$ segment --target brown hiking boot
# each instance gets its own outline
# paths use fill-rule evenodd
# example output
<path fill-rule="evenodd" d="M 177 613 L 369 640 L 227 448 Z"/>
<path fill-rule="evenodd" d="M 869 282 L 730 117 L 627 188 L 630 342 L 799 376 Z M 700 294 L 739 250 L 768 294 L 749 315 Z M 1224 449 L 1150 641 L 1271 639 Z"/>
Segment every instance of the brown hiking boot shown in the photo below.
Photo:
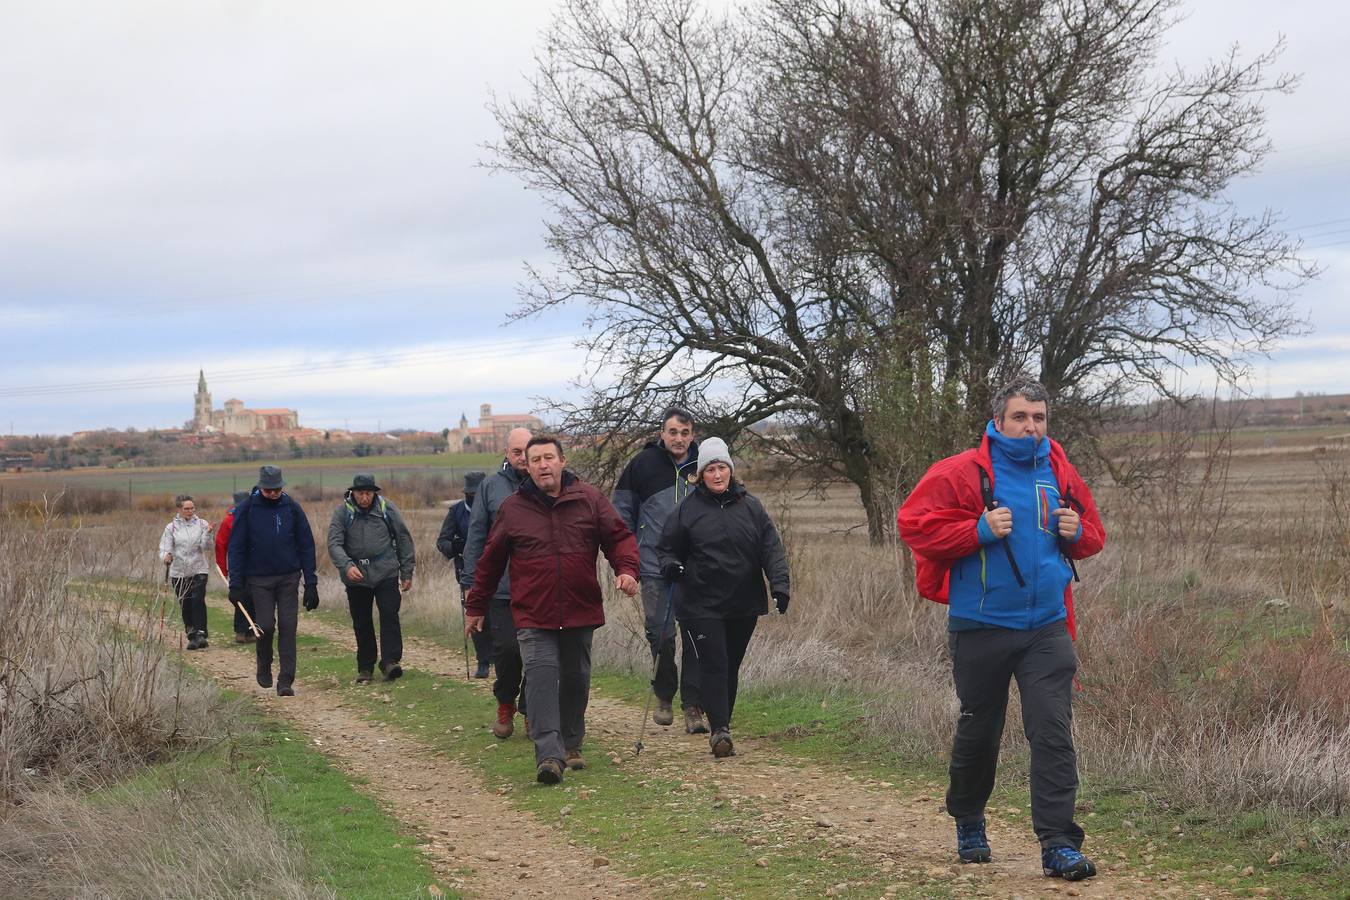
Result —
<path fill-rule="evenodd" d="M 367 684 L 372 680 L 373 672 L 371 669 L 360 669 L 355 681 L 356 684 Z"/>
<path fill-rule="evenodd" d="M 403 670 L 398 662 L 379 662 L 379 668 L 387 682 L 397 679 L 403 675 Z"/>
<path fill-rule="evenodd" d="M 543 784 L 557 784 L 562 781 L 564 768 L 563 763 L 557 759 L 549 758 L 541 762 L 537 768 L 536 781 Z"/>
<path fill-rule="evenodd" d="M 734 755 L 734 748 L 731 736 L 728 730 L 722 729 L 710 736 L 710 745 L 712 753 L 716 758 L 725 758 Z"/>
<path fill-rule="evenodd" d="M 653 722 L 658 725 L 665 726 L 669 726 L 673 724 L 674 718 L 672 704 L 670 700 L 663 700 L 658 697 L 656 708 L 653 714 Z"/>
<path fill-rule="evenodd" d="M 703 711 L 698 706 L 688 706 L 684 708 L 685 728 L 687 734 L 699 734 L 708 733 L 709 729 L 704 717 Z"/>
<path fill-rule="evenodd" d="M 575 770 L 582 770 L 586 768 L 586 763 L 579 749 L 568 749 L 566 752 L 566 758 L 565 763 L 568 769 Z"/>
<path fill-rule="evenodd" d="M 513 720 L 516 710 L 514 704 L 499 703 L 496 721 L 492 728 L 493 735 L 500 739 L 510 738 L 514 730 Z"/>
<path fill-rule="evenodd" d="M 234 635 L 234 641 L 238 644 L 246 644 L 251 642 L 252 634 L 247 632 L 236 632 Z"/>

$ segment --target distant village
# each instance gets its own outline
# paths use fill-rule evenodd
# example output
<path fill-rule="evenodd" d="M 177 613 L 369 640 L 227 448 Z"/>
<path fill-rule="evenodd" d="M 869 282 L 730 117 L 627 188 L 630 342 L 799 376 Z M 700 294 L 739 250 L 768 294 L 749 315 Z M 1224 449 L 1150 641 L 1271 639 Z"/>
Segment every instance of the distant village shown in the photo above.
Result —
<path fill-rule="evenodd" d="M 249 408 L 242 399 L 231 398 L 215 409 L 204 371 L 200 371 L 191 416 L 181 428 L 85 430 L 62 436 L 0 436 L 0 470 L 61 469 L 95 466 L 145 466 L 293 458 L 343 458 L 373 456 L 503 453 L 508 432 L 517 426 L 544 431 L 545 423 L 533 414 L 495 414 L 490 404 L 480 404 L 476 425 L 462 412 L 455 426 L 433 431 L 402 429 L 373 432 L 303 427 L 298 410 L 279 407 Z M 1350 394 L 1300 394 L 1286 398 L 1257 398 L 1210 402 L 1194 409 L 1210 421 L 1197 427 L 1290 428 L 1350 425 Z M 1149 404 L 1118 420 L 1112 431 L 1150 430 L 1159 427 L 1153 416 L 1158 404 Z M 1350 439 L 1349 433 L 1335 436 L 1339 440 Z"/>
<path fill-rule="evenodd" d="M 463 411 L 455 427 L 432 432 L 403 429 L 375 432 L 302 427 L 298 410 L 279 407 L 249 408 L 243 400 L 232 397 L 215 409 L 204 371 L 200 371 L 191 416 L 180 428 L 152 429 L 103 429 L 78 431 L 66 436 L 27 436 L 0 438 L 0 466 L 6 469 L 60 469 L 93 466 L 166 465 L 195 462 L 227 462 L 268 458 L 351 457 L 450 453 L 455 454 L 503 453 L 508 432 L 519 426 L 543 431 L 545 422 L 531 414 L 494 414 L 490 404 L 480 404 L 477 424 L 472 426 Z"/>

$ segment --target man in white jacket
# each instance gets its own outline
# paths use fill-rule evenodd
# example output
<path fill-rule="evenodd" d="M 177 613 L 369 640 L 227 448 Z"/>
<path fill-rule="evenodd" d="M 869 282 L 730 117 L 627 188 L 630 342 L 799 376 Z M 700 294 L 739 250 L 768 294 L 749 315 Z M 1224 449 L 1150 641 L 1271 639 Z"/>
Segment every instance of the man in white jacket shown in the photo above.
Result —
<path fill-rule="evenodd" d="M 184 625 L 188 639 L 187 650 L 196 650 L 208 647 L 205 593 L 213 544 L 211 524 L 197 515 L 193 498 L 189 495 L 178 495 L 175 499 L 177 514 L 165 528 L 159 544 L 159 558 L 168 568 L 168 574 L 181 609 Z"/>

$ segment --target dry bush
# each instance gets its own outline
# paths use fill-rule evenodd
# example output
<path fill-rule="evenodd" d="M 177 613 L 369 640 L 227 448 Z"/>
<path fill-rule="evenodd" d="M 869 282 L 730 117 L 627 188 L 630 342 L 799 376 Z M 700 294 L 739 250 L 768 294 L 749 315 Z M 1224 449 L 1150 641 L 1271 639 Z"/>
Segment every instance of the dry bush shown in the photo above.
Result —
<path fill-rule="evenodd" d="M 275 831 L 260 803 L 218 772 L 195 773 L 190 785 L 170 784 L 150 790 L 112 791 L 110 796 L 91 800 L 56 786 L 28 792 L 0 818 L 0 869 L 8 883 L 30 900 L 54 900 L 73 897 L 104 898 L 297 898 L 334 897 L 332 890 L 307 884 L 302 869 L 304 854 Z"/>
<path fill-rule="evenodd" d="M 146 494 L 135 496 L 132 509 L 138 512 L 159 512 L 166 513 L 171 516 L 175 514 L 176 509 L 173 496 L 165 494 Z"/>
<path fill-rule="evenodd" d="M 129 503 L 126 492 L 107 489 L 63 486 L 59 491 L 49 492 L 36 488 L 24 487 L 21 482 L 18 488 L 11 486 L 6 490 L 0 492 L 0 511 L 28 517 L 36 521 L 54 517 L 64 518 L 83 515 L 95 515 L 125 509 Z"/>
<path fill-rule="evenodd" d="M 159 645 L 113 629 L 107 613 L 71 598 L 67 583 L 79 531 L 20 525 L 11 519 L 0 523 L 0 618 L 6 625 L 0 632 L 0 798 L 10 797 L 31 776 L 49 774 L 93 783 L 116 775 L 137 764 L 165 758 L 170 752 L 208 740 L 210 718 L 219 701 L 213 688 L 183 679 L 181 668 L 170 665 Z M 126 602 L 107 596 L 105 608 L 150 631 L 150 614 L 129 615 Z"/>

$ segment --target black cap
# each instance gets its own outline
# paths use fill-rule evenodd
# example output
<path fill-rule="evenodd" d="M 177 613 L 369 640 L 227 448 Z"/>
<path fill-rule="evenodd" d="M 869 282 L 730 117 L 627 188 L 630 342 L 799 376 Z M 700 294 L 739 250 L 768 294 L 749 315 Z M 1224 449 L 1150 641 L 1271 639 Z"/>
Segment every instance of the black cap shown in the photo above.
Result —
<path fill-rule="evenodd" d="M 280 468 L 270 465 L 265 465 L 260 467 L 258 485 L 259 489 L 278 489 L 284 487 L 285 483 Z"/>
<path fill-rule="evenodd" d="M 485 477 L 485 473 L 481 471 L 474 471 L 466 474 L 464 478 L 464 483 L 463 492 L 466 494 L 475 494 Z"/>

